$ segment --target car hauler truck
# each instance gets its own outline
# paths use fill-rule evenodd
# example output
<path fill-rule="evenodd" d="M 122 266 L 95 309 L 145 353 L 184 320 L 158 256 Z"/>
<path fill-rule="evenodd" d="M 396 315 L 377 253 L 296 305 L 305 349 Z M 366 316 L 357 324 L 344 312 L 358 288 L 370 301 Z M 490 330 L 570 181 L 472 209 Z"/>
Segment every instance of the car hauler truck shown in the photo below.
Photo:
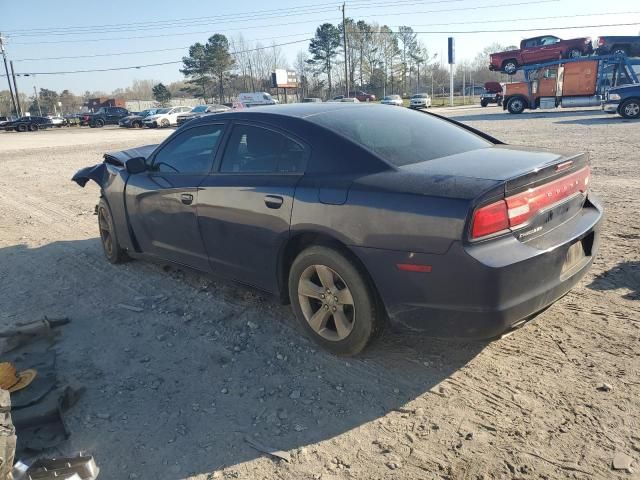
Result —
<path fill-rule="evenodd" d="M 599 106 L 609 88 L 626 84 L 638 83 L 638 73 L 640 69 L 640 59 L 631 59 L 625 56 L 608 55 L 552 61 L 524 67 L 525 81 L 506 84 L 504 89 L 503 108 L 513 114 L 520 114 L 526 109 L 545 109 L 577 107 Z"/>

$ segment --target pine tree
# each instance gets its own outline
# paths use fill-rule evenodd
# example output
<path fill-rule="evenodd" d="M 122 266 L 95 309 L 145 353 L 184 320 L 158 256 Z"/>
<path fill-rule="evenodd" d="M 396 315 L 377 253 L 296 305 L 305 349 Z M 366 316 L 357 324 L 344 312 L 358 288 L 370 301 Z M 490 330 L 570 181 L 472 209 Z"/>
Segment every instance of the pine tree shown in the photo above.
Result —
<path fill-rule="evenodd" d="M 339 45 L 340 47 L 340 32 L 335 26 L 329 23 L 325 23 L 318 27 L 316 31 L 315 36 L 311 41 L 309 47 L 309 51 L 313 56 L 309 63 L 318 65 L 321 71 L 327 73 L 329 93 L 331 97 L 332 86 L 331 71 L 333 58 L 337 56 Z"/>
<path fill-rule="evenodd" d="M 171 93 L 164 84 L 160 83 L 155 85 L 152 90 L 154 99 L 162 106 L 167 106 L 172 96 Z"/>

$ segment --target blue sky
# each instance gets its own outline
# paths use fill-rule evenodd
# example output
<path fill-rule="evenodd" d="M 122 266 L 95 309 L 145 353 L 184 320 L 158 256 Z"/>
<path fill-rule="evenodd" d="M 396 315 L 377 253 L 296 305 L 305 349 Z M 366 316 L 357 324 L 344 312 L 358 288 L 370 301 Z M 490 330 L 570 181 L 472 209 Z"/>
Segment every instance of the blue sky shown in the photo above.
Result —
<path fill-rule="evenodd" d="M 125 1 L 65 0 L 57 3 L 46 0 L 31 0 L 26 7 L 22 2 L 3 0 L 0 4 L 0 30 L 7 37 L 6 49 L 18 72 L 47 72 L 122 67 L 176 61 L 184 55 L 189 45 L 198 41 L 204 42 L 213 32 L 233 36 L 241 33 L 247 41 L 259 39 L 263 44 L 292 42 L 310 37 L 321 22 L 337 23 L 342 19 L 338 2 L 313 0 L 281 0 L 271 3 L 255 0 L 239 0 L 232 2 L 197 0 L 147 0 Z M 637 35 L 640 31 L 640 2 L 636 0 L 617 0 L 609 4 L 594 0 L 405 0 L 354 0 L 346 3 L 348 16 L 391 26 L 408 25 L 419 31 L 457 31 L 541 28 L 540 32 L 454 33 L 458 59 L 471 58 L 489 43 L 516 44 L 523 38 L 549 33 L 565 38 L 605 35 Z M 58 90 L 67 88 L 79 94 L 87 90 L 107 90 L 128 86 L 135 79 L 151 79 L 167 82 L 181 79 L 180 64 L 132 70 L 26 77 L 18 79 L 22 91 L 32 90 L 33 85 Z M 418 35 L 431 54 L 446 55 L 447 33 L 422 33 Z M 291 64 L 298 50 L 307 49 L 307 41 L 281 47 Z M 17 61 L 22 59 L 103 54 L 119 53 L 119 55 L 72 59 Z M 614 24 L 610 27 L 558 29 L 554 27 Z M 148 23 L 174 21 L 174 25 L 159 27 Z M 124 52 L 156 50 L 171 50 L 124 55 Z M 6 79 L 0 76 L 0 89 L 6 89 Z M 623 12 L 619 14 L 604 14 L 605 5 L 609 12 Z M 48 33 L 38 33 L 36 29 L 48 29 Z M 636 22 L 628 27 L 619 24 Z M 135 23 L 147 25 L 121 25 Z"/>

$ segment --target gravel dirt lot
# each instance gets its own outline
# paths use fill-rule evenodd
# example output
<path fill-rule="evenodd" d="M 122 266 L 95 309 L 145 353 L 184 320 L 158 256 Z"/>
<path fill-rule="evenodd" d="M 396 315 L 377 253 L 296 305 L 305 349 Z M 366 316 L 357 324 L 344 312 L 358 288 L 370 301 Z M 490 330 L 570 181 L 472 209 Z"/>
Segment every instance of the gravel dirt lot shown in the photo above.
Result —
<path fill-rule="evenodd" d="M 103 479 L 249 478 L 254 479 L 483 479 L 636 478 L 633 473 L 612 469 L 612 458 L 622 452 L 636 461 L 631 468 L 640 471 L 640 225 L 637 220 L 640 209 L 640 122 L 626 121 L 595 110 L 508 115 L 496 107 L 440 110 L 509 143 L 590 152 L 593 168 L 592 188 L 604 203 L 607 216 L 598 257 L 590 273 L 571 293 L 512 335 L 491 343 L 457 343 L 387 333 L 359 358 L 340 359 L 320 351 L 300 334 L 289 308 L 258 292 L 170 266 L 136 261 L 118 267 L 103 258 L 93 211 L 100 191 L 93 182 L 82 190 L 69 180 L 77 169 L 100 162 L 103 151 L 156 143 L 169 134 L 169 130 L 122 131 L 112 128 L 0 134 L 0 325 L 57 315 L 71 317 L 56 347 L 60 375 L 73 384 L 86 386 L 86 393 L 67 415 L 71 438 L 50 455 L 69 454 L 80 450 L 95 455 Z M 289 453 L 289 462 L 264 455 L 251 446 L 245 439 Z M 141 307 L 140 313 L 127 310 L 119 304 Z"/>

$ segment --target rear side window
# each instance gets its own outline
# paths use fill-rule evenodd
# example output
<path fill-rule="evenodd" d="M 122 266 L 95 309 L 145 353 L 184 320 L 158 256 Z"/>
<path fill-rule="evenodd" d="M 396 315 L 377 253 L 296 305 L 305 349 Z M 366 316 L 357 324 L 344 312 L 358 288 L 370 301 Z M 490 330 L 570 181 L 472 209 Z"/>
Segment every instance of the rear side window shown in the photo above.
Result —
<path fill-rule="evenodd" d="M 229 139 L 221 164 L 220 171 L 226 173 L 303 173 L 306 164 L 307 153 L 305 148 L 297 142 L 282 134 L 265 128 L 247 125 L 236 125 Z"/>
<path fill-rule="evenodd" d="M 307 118 L 366 148 L 393 165 L 400 167 L 477 149 L 492 147 L 492 143 L 470 132 L 431 115 L 404 109 L 390 109 L 383 106 L 357 106 L 324 113 Z"/>

